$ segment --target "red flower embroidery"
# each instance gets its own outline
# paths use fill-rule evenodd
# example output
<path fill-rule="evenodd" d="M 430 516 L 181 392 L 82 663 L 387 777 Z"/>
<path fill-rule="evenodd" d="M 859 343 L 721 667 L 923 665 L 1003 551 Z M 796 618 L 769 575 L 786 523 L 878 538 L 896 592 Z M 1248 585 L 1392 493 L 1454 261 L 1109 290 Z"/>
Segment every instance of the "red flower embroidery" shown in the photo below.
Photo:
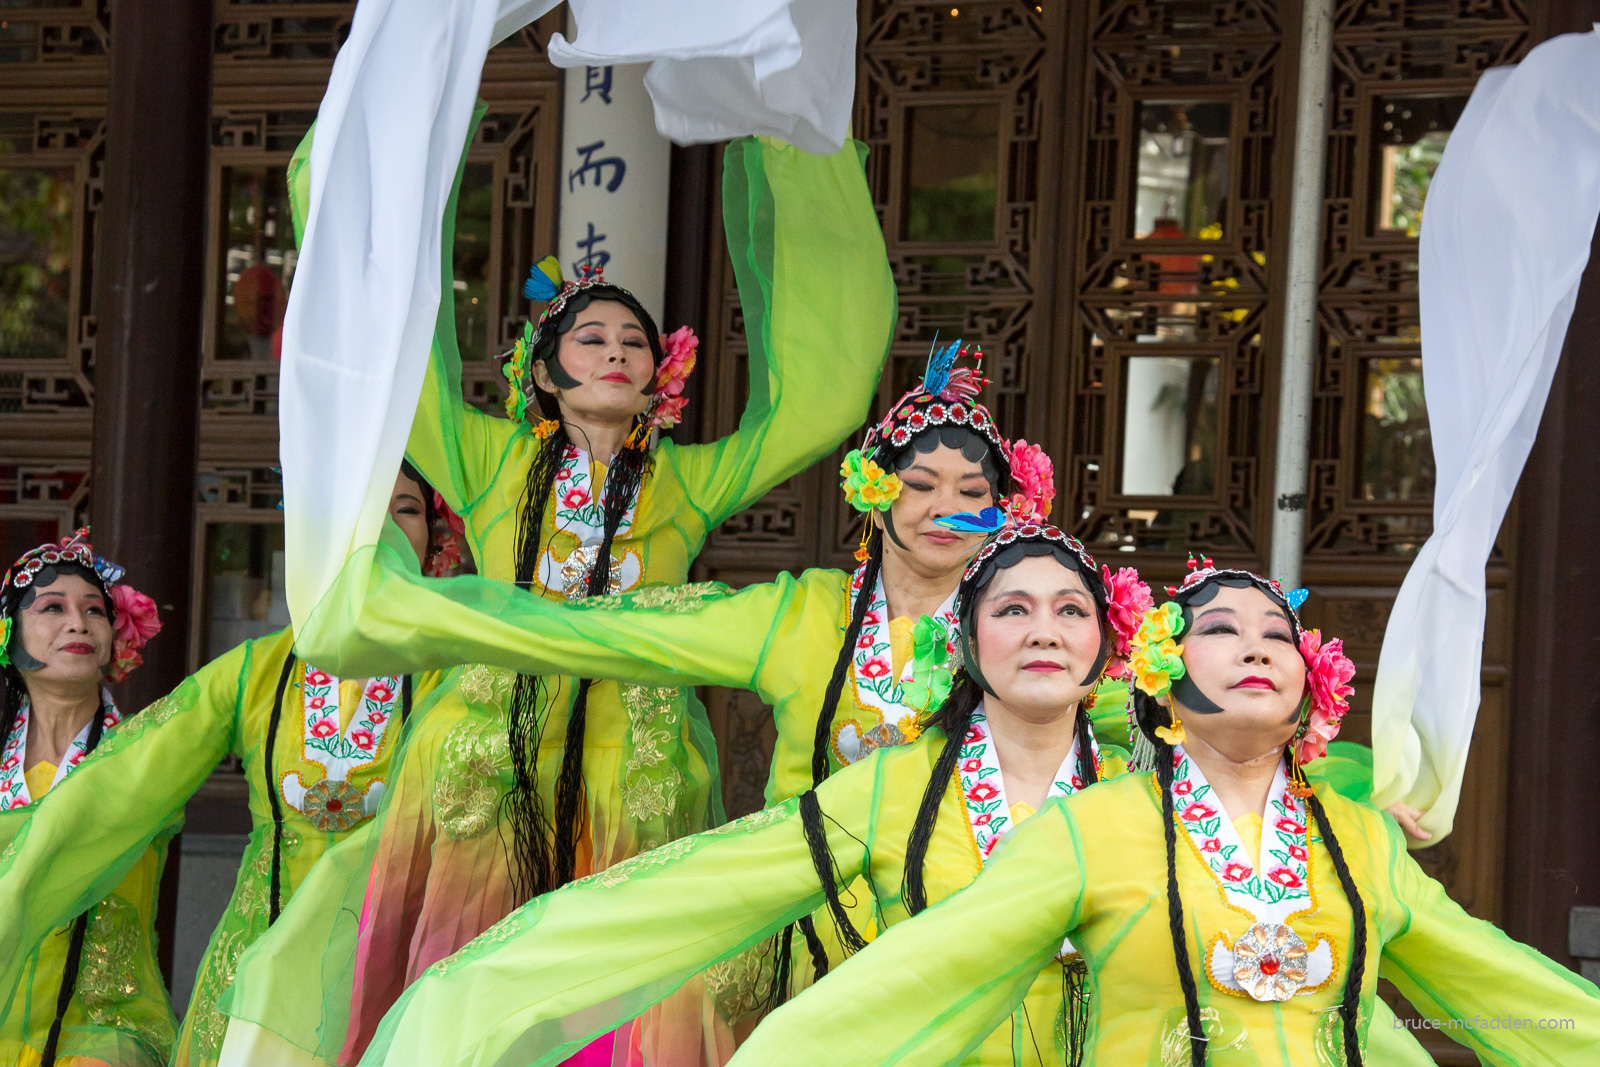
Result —
<path fill-rule="evenodd" d="M 1281 832 L 1296 835 L 1300 835 L 1305 833 L 1305 826 L 1290 819 L 1284 818 L 1279 818 L 1275 824 L 1277 830 Z"/>
<path fill-rule="evenodd" d="M 569 508 L 578 508 L 587 504 L 590 498 L 588 492 L 581 488 L 574 488 L 566 493 L 563 497 L 563 505 Z"/>
<path fill-rule="evenodd" d="M 1290 845 L 1288 848 L 1290 855 L 1297 860 L 1304 861 L 1309 857 L 1306 849 L 1298 845 Z"/>
<path fill-rule="evenodd" d="M 28 802 L 22 798 L 20 794 L 7 801 L 7 808 L 19 808 L 27 806 Z"/>
<path fill-rule="evenodd" d="M 1202 801 L 1196 801 L 1182 811 L 1182 818 L 1187 821 L 1199 821 L 1214 816 L 1217 812 Z"/>
<path fill-rule="evenodd" d="M 1273 882 L 1284 888 L 1300 888 L 1305 883 L 1292 871 L 1286 867 L 1278 867 L 1268 872 L 1266 877 Z"/>
<path fill-rule="evenodd" d="M 379 710 L 371 713 L 369 720 L 374 726 L 381 725 L 386 722 L 389 717 L 389 713 Z"/>
<path fill-rule="evenodd" d="M 1248 865 L 1236 861 L 1227 863 L 1223 871 L 1223 875 L 1226 880 L 1232 882 L 1238 882 L 1248 880 L 1253 874 L 1252 868 Z"/>
<path fill-rule="evenodd" d="M 1219 839 L 1215 838 L 1208 838 L 1200 846 L 1200 850 L 1204 853 L 1216 853 L 1220 851 L 1221 847 L 1221 843 Z"/>
<path fill-rule="evenodd" d="M 368 697 L 375 701 L 381 702 L 385 702 L 389 700 L 393 697 L 393 691 L 386 686 L 380 683 L 375 683 L 369 687 L 367 693 Z"/>
<path fill-rule="evenodd" d="M 1175 782 L 1173 786 L 1173 792 L 1175 796 L 1186 796 L 1192 794 L 1193 784 L 1189 781 L 1185 780 L 1183 781 Z"/>
<path fill-rule="evenodd" d="M 563 481 L 571 478 L 572 474 L 570 467 L 565 467 L 558 469 L 556 476 L 558 481 Z"/>
<path fill-rule="evenodd" d="M 890 672 L 889 664 L 880 657 L 870 659 L 860 667 L 860 674 L 869 679 L 874 680 L 886 677 Z"/>
<path fill-rule="evenodd" d="M 963 762 L 960 769 L 962 773 L 969 774 L 975 774 L 981 769 L 982 763 L 981 759 L 977 758 L 971 758 Z"/>
<path fill-rule="evenodd" d="M 0 763 L 0 772 L 9 772 L 15 769 L 19 763 L 18 758 L 14 757 L 10 757 Z"/>
<path fill-rule="evenodd" d="M 979 816 L 973 821 L 974 825 L 980 827 L 988 825 L 992 819 L 992 814 L 986 813 Z"/>
<path fill-rule="evenodd" d="M 331 681 L 330 676 L 323 672 L 317 671 L 310 674 L 306 680 L 307 684 L 315 686 L 322 686 L 327 685 Z"/>
<path fill-rule="evenodd" d="M 331 736 L 337 732 L 336 727 L 331 719 L 322 719 L 314 724 L 311 731 L 313 736 L 317 738 L 325 738 Z"/>
<path fill-rule="evenodd" d="M 999 795 L 998 790 L 988 782 L 979 782 L 969 789 L 966 794 L 967 798 L 976 802 L 986 802 L 995 798 Z"/>
<path fill-rule="evenodd" d="M 320 697 L 316 697 L 308 702 L 308 707 L 312 710 L 320 710 L 324 707 L 326 702 L 324 698 Z"/>
<path fill-rule="evenodd" d="M 863 617 L 863 627 L 880 625 L 881 619 L 877 611 L 867 611 Z"/>
<path fill-rule="evenodd" d="M 359 728 L 351 733 L 351 742 L 359 749 L 363 751 L 371 751 L 374 746 L 374 736 L 371 731 L 363 728 Z"/>
<path fill-rule="evenodd" d="M 873 635 L 864 633 L 859 638 L 857 647 L 860 649 L 870 649 L 875 643 Z"/>

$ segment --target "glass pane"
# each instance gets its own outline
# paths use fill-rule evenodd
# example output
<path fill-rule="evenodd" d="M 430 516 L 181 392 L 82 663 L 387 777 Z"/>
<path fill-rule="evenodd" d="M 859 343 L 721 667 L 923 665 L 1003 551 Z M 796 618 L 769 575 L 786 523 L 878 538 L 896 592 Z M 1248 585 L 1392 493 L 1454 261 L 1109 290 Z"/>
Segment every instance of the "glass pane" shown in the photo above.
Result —
<path fill-rule="evenodd" d="M 1231 104 L 1221 101 L 1147 101 L 1139 104 L 1134 233 L 1135 238 L 1222 238 L 1227 193 L 1229 144 L 1231 129 Z"/>
<path fill-rule="evenodd" d="M 69 338 L 69 300 L 71 280 L 75 176 L 71 168 L 34 169 L 0 168 L 0 357 L 61 359 L 67 354 Z"/>
<path fill-rule="evenodd" d="M 994 235 L 999 149 L 999 107 L 993 104 L 925 105 L 907 109 L 907 151 L 906 196 L 902 237 L 911 241 L 991 241 Z"/>
<path fill-rule="evenodd" d="M 1414 237 L 1419 234 L 1424 199 L 1450 134 L 1465 105 L 1466 95 L 1430 97 L 1379 97 L 1374 102 L 1373 133 L 1376 196 L 1374 226 L 1381 231 L 1400 231 Z"/>
<path fill-rule="evenodd" d="M 1124 378 L 1124 406 L 1122 494 L 1144 496 L 1208 495 L 1214 489 L 1218 402 L 1219 358 L 1190 359 L 1158 356 L 1137 356 L 1126 359 Z"/>
<path fill-rule="evenodd" d="M 248 639 L 265 635 L 287 626 L 290 620 L 284 590 L 284 535 L 280 523 L 214 523 L 207 525 L 205 585 L 207 601 L 203 658 L 209 661 Z"/>
<path fill-rule="evenodd" d="M 488 316 L 488 293 L 494 187 L 493 179 L 494 169 L 492 163 L 469 163 L 466 167 L 458 202 L 453 255 L 454 298 L 458 347 L 463 360 L 490 358 L 491 331 Z M 516 269 L 525 270 L 531 263 Z"/>
<path fill-rule="evenodd" d="M 1425 404 L 1420 358 L 1369 360 L 1365 372 L 1365 402 L 1362 427 L 1362 497 L 1368 500 L 1409 501 L 1426 502 L 1432 499 L 1435 483 L 1435 468 Z"/>
<path fill-rule="evenodd" d="M 222 171 L 222 199 L 226 212 L 222 319 L 215 358 L 268 360 L 276 357 L 288 291 L 297 258 L 286 181 L 286 168 L 282 166 L 224 167 Z"/>

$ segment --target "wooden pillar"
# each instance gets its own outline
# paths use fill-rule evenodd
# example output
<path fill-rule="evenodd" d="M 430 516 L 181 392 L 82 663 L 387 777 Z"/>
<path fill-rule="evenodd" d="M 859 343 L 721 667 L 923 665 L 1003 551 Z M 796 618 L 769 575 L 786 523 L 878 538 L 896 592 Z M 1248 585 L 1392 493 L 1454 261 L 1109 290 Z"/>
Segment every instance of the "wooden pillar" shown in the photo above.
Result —
<path fill-rule="evenodd" d="M 213 0 L 126 0 L 115 7 L 110 54 L 102 235 L 97 271 L 91 507 L 92 538 L 99 552 L 127 568 L 130 583 L 156 600 L 166 628 L 144 651 L 145 665 L 119 687 L 118 700 L 127 709 L 139 709 L 177 686 L 186 674 L 194 529 L 212 52 Z M 158 930 L 163 968 L 170 980 L 178 849 L 175 841 L 163 881 Z"/>

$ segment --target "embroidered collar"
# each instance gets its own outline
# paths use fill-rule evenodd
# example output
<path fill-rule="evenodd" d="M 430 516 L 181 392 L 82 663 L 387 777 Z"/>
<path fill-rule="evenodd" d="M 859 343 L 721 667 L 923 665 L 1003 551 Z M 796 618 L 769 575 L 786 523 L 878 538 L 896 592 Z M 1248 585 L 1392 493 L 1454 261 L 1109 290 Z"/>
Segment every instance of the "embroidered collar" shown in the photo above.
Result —
<path fill-rule="evenodd" d="M 972 719 L 959 754 L 957 770 L 969 823 L 980 861 L 984 862 L 998 843 L 1015 825 L 1005 793 L 1003 778 L 984 709 L 982 702 L 972 713 Z M 1059 769 L 1046 796 L 1053 797 L 1070 796 L 1086 787 L 1078 772 L 1078 744 L 1076 739 Z M 1098 774 L 1101 768 L 1101 755 L 1091 730 L 1090 734 L 1091 754 Z"/>
<path fill-rule="evenodd" d="M 599 547 L 604 538 L 604 509 L 601 503 L 603 488 L 594 487 L 591 471 L 591 459 L 587 452 L 570 443 L 565 450 L 553 483 L 554 529 L 570 535 L 580 543 L 562 560 L 557 560 L 551 547 L 546 547 L 539 561 L 538 580 L 547 589 L 561 592 L 570 601 L 586 596 L 590 572 L 598 558 Z M 613 557 L 606 593 L 618 593 L 632 589 L 642 578 L 642 566 L 636 552 L 629 550 L 617 551 L 616 546 L 631 530 L 637 503 L 637 499 L 629 503 L 613 540 Z"/>
<path fill-rule="evenodd" d="M 283 800 L 306 816 L 321 831 L 346 831 L 374 812 L 384 784 L 376 781 L 364 792 L 347 782 L 351 773 L 376 761 L 402 695 L 403 677 L 369 678 L 347 727 L 340 729 L 339 679 L 307 664 L 303 673 L 303 728 L 301 746 L 303 760 L 322 766 L 324 777 L 308 786 L 297 769 L 283 774 L 279 783 Z"/>
<path fill-rule="evenodd" d="M 916 712 L 906 706 L 903 685 L 912 679 L 913 661 L 909 654 L 898 676 L 894 673 L 886 591 L 880 574 L 873 596 L 862 622 L 861 630 L 853 653 L 851 682 L 858 706 L 876 714 L 879 722 L 898 726 L 908 741 L 917 735 Z M 955 614 L 956 592 L 952 593 L 933 615 L 953 634 L 959 631 L 959 622 Z M 853 603 L 864 579 L 866 565 L 862 564 L 852 578 L 847 604 Z"/>
<path fill-rule="evenodd" d="M 25 780 L 26 750 L 30 705 L 24 700 L 10 734 L 0 748 L 0 810 L 25 807 L 35 800 L 31 795 Z M 83 727 L 70 744 L 51 782 L 52 788 L 78 766 L 87 755 L 91 723 Z M 101 689 L 103 729 L 109 729 L 122 722 L 122 715 L 106 691 Z"/>
<path fill-rule="evenodd" d="M 1174 774 L 1172 789 L 1175 819 L 1191 849 L 1210 874 L 1224 903 L 1247 920 L 1237 938 L 1227 928 L 1212 936 L 1206 947 L 1206 974 L 1212 986 L 1221 993 L 1264 1001 L 1281 1001 L 1327 988 L 1338 968 L 1338 946 L 1319 934 L 1306 942 L 1289 924 L 1318 910 L 1309 867 L 1310 836 L 1305 802 L 1292 794 L 1284 766 L 1278 766 L 1269 794 L 1257 853 L 1261 870 L 1252 864 L 1235 827 L 1201 770 L 1180 745 L 1173 748 Z"/>

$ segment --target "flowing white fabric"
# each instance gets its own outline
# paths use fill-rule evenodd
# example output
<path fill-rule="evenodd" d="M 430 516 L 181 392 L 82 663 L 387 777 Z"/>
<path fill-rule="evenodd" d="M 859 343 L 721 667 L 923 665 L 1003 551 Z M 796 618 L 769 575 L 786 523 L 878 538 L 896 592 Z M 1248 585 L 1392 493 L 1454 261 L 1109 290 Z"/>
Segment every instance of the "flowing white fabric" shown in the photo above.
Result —
<path fill-rule="evenodd" d="M 1421 232 L 1420 297 L 1426 397 L 1437 471 L 1433 534 L 1420 551 L 1399 591 L 1382 647 L 1373 709 L 1374 801 L 1382 807 L 1401 801 L 1426 811 L 1420 824 L 1438 838 L 1451 830 L 1480 696 L 1480 674 L 1486 606 L 1485 564 L 1535 437 L 1572 314 L 1600 208 L 1600 31 L 1560 36 L 1534 49 L 1519 66 L 1485 73 L 1449 141 L 1428 193 Z"/>
<path fill-rule="evenodd" d="M 552 9 L 558 0 L 360 0 L 320 108 L 311 156 L 310 198 L 301 252 L 284 325 L 280 387 L 280 452 L 284 481 L 288 604 L 296 625 L 304 624 L 353 550 L 378 539 L 420 392 L 439 304 L 443 214 L 469 128 L 483 63 L 491 45 Z M 843 143 L 853 83 L 855 9 L 840 0 L 791 0 L 756 0 L 571 0 L 580 33 L 572 47 L 556 37 L 550 51 L 568 65 L 654 61 L 661 68 L 653 94 L 659 127 L 688 139 L 717 139 L 753 133 L 778 133 L 805 149 L 834 151 Z"/>
<path fill-rule="evenodd" d="M 681 144 L 712 142 L 750 134 L 772 135 L 808 152 L 827 155 L 839 151 L 847 135 L 855 78 L 856 14 L 854 0 L 693 0 L 695 17 L 684 20 L 671 4 L 639 5 L 638 0 L 572 0 L 578 31 L 572 43 L 554 34 L 547 53 L 556 66 L 601 65 L 620 61 L 620 55 L 651 63 L 644 82 L 654 103 L 658 132 Z"/>

